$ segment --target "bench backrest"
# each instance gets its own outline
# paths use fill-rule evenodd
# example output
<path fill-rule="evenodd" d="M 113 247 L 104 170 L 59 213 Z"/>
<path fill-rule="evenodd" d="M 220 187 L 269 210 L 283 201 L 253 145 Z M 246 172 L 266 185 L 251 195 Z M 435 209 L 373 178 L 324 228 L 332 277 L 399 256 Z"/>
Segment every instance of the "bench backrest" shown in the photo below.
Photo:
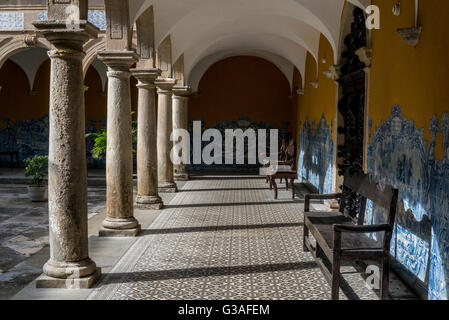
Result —
<path fill-rule="evenodd" d="M 363 226 L 365 217 L 366 203 L 367 199 L 371 200 L 372 202 L 388 211 L 387 223 L 393 228 L 395 220 L 398 198 L 398 190 L 389 185 L 382 189 L 379 184 L 373 180 L 371 176 L 360 172 L 355 173 L 351 172 L 352 173 L 347 172 L 345 175 L 344 186 L 352 191 L 357 193 L 362 197 L 361 201 L 360 210 L 358 217 L 358 224 Z M 342 199 L 341 206 L 342 211 L 344 213 L 345 199 Z"/>

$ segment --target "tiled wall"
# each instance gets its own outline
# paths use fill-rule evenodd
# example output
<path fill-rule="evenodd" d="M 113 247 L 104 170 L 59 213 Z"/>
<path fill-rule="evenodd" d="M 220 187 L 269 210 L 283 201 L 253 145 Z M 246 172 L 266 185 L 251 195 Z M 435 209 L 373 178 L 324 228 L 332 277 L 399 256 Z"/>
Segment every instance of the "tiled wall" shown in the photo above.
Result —
<path fill-rule="evenodd" d="M 19 151 L 19 163 L 23 166 L 23 160 L 38 155 L 47 155 L 48 151 L 49 119 L 47 115 L 39 119 L 25 120 L 18 121 L 12 124 L 8 118 L 0 119 L 0 151 Z M 106 123 L 106 119 L 91 119 L 88 126 L 86 128 L 86 133 L 97 131 L 97 123 L 99 123 L 101 127 L 105 127 Z M 104 167 L 104 160 L 96 160 L 91 157 L 88 157 L 87 162 L 89 167 Z M 86 153 L 89 153 L 93 146 L 93 142 L 92 139 L 86 139 Z M 5 156 L 1 159 L 5 162 L 9 161 L 9 156 Z"/>
<path fill-rule="evenodd" d="M 4 31 L 15 30 L 23 30 L 24 28 L 24 13 L 22 12 L 10 11 L 12 12 L 0 12 L 0 30 Z"/>
<path fill-rule="evenodd" d="M 329 126 L 323 114 L 317 126 L 314 120 L 310 125 L 308 118 L 304 123 L 300 123 L 299 145 L 298 168 L 298 176 L 300 180 L 306 180 L 312 184 L 321 193 L 330 193 L 333 191 L 334 169 L 334 142 L 332 138 L 332 133 L 333 121 Z"/>
<path fill-rule="evenodd" d="M 94 25 L 101 30 L 106 30 L 107 23 L 106 22 L 106 18 L 105 11 L 99 10 L 89 10 L 88 13 L 88 21 L 92 23 Z M 47 12 L 39 12 L 38 15 L 38 20 L 47 20 Z"/>
<path fill-rule="evenodd" d="M 255 130 L 257 140 L 257 129 L 264 129 L 268 130 L 275 129 L 279 130 L 279 139 L 278 144 L 280 148 L 281 143 L 280 141 L 285 134 L 287 134 L 288 122 L 284 123 L 284 128 L 280 129 L 271 124 L 267 123 L 254 121 L 247 117 L 240 117 L 239 119 L 231 121 L 226 121 L 214 124 L 210 127 L 219 130 L 224 140 L 226 129 L 242 129 L 244 133 L 246 129 L 251 129 Z M 239 170 L 256 169 L 260 168 L 260 164 L 253 165 L 247 164 L 241 165 L 237 165 L 234 158 L 234 164 L 230 165 L 225 165 L 225 144 L 223 140 L 222 150 L 223 160 L 222 165 L 192 164 L 188 166 L 189 170 Z M 193 163 L 193 121 L 189 121 L 189 129 L 191 140 L 190 153 L 191 151 L 190 160 Z M 270 132 L 267 130 L 267 145 L 266 143 L 267 150 L 270 150 Z M 248 150 L 247 139 L 245 139 L 245 159 L 247 159 Z M 202 133 L 207 129 L 204 125 L 206 121 L 202 121 Z M 211 143 L 209 142 L 202 142 L 202 148 Z"/>
<path fill-rule="evenodd" d="M 433 300 L 440 299 L 448 299 L 449 275 L 449 114 L 445 114 L 441 119 L 434 118 L 429 120 L 430 131 L 433 137 L 430 142 L 424 139 L 423 129 L 416 128 L 414 122 L 407 119 L 403 116 L 401 107 L 395 106 L 389 119 L 382 123 L 374 131 L 374 136 L 370 137 L 370 142 L 368 154 L 368 171 L 374 175 L 375 179 L 383 184 L 390 184 L 399 189 L 401 199 L 398 210 L 397 225 L 392 242 L 392 254 L 401 265 L 428 288 L 428 298 Z M 376 223 L 383 220 L 383 211 L 370 205 L 367 211 L 367 223 Z M 435 148 L 437 144 L 436 133 L 442 133 L 445 153 L 443 161 L 435 160 Z"/>

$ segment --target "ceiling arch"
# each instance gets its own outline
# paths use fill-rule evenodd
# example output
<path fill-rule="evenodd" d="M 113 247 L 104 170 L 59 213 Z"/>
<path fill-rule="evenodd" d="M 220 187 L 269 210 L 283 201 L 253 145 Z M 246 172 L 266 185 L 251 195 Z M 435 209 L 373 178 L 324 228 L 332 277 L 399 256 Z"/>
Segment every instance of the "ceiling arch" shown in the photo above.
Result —
<path fill-rule="evenodd" d="M 29 82 L 30 93 L 33 91 L 34 83 L 35 78 L 41 66 L 45 61 L 49 59 L 46 49 L 40 48 L 28 48 L 13 55 L 8 58 L 15 63 L 23 70 L 26 75 Z"/>
<path fill-rule="evenodd" d="M 206 28 L 205 29 L 201 22 L 195 24 L 187 25 L 182 28 L 177 29 L 171 36 L 173 43 L 173 56 L 175 59 L 184 53 L 196 51 L 206 44 L 212 43 L 215 40 L 230 35 L 239 33 L 246 34 L 272 34 L 289 40 L 301 46 L 311 53 L 316 61 L 318 54 L 320 33 L 308 25 L 296 19 L 289 17 L 277 15 L 260 15 L 253 14 L 243 17 L 241 16 L 237 17 L 231 16 L 223 17 Z M 190 34 L 196 34 L 195 39 L 188 40 Z"/>
<path fill-rule="evenodd" d="M 310 53 L 317 61 L 320 34 L 327 38 L 334 52 L 334 63 L 337 64 L 341 17 L 346 0 L 244 0 L 182 0 L 131 0 L 130 5 L 130 18 L 133 23 L 152 5 L 154 13 L 154 39 L 156 49 L 169 35 L 172 41 L 173 61 L 182 55 L 186 57 L 186 78 L 199 62 L 207 56 L 220 55 L 224 52 L 269 52 L 287 59 L 300 70 L 304 80 L 305 51 Z M 370 4 L 371 0 L 347 0 L 350 3 L 363 9 Z M 268 35 L 264 42 L 271 41 L 270 45 L 262 42 L 261 35 Z M 243 40 L 237 33 L 245 34 L 247 38 Z"/>
<path fill-rule="evenodd" d="M 271 34 L 260 34 L 262 33 L 250 34 L 236 33 L 234 34 L 225 36 L 216 40 L 212 43 L 206 44 L 194 51 L 187 51 L 184 56 L 186 77 L 188 80 L 191 72 L 200 61 L 206 57 L 218 52 L 222 52 L 231 51 L 236 49 L 248 52 L 268 52 L 284 58 L 292 63 L 300 72 L 304 79 L 305 64 L 307 53 L 306 49 L 300 46 L 296 43 L 288 39 Z"/>
<path fill-rule="evenodd" d="M 138 0 L 133 3 L 133 7 L 130 8 L 133 21 L 149 6 L 153 5 L 155 14 L 155 37 L 157 46 L 169 34 L 176 34 L 178 28 L 183 28 L 201 21 L 203 28 L 226 16 L 245 17 L 252 14 L 267 15 L 279 15 L 293 18 L 299 20 L 320 32 L 328 39 L 335 51 L 338 37 L 340 15 L 344 4 L 344 0 L 284 0 L 280 1 L 264 0 L 229 0 L 225 1 L 219 0 L 184 0 L 181 2 L 177 0 Z M 194 38 L 196 34 L 190 34 L 189 37 Z"/>

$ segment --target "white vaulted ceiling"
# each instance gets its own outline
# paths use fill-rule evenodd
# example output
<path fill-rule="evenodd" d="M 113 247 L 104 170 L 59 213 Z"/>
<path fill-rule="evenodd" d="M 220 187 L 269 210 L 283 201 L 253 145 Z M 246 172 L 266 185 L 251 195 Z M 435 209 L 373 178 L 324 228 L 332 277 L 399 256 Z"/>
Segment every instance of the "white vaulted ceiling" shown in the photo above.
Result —
<path fill-rule="evenodd" d="M 278 66 L 284 73 L 296 66 L 304 80 L 305 62 L 308 51 L 317 60 L 321 33 L 327 38 L 334 51 L 334 62 L 337 63 L 341 16 L 345 0 L 153 0 L 130 0 L 130 15 L 133 22 L 147 9 L 152 5 L 154 12 L 154 28 L 156 49 L 169 34 L 171 39 L 173 63 L 182 55 L 184 55 L 185 78 L 195 86 L 212 61 L 218 61 L 216 58 L 242 54 L 263 57 Z M 370 4 L 370 0 L 347 0 L 353 4 L 362 8 Z"/>

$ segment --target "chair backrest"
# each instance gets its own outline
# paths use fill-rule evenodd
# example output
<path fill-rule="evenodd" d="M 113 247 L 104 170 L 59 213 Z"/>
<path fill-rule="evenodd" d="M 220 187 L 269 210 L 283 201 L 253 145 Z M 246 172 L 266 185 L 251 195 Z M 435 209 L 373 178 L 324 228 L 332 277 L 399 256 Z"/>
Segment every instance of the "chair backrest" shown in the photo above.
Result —
<path fill-rule="evenodd" d="M 379 184 L 373 180 L 371 176 L 360 172 L 352 173 L 346 172 L 345 176 L 344 185 L 345 187 L 358 194 L 362 197 L 359 215 L 358 218 L 358 224 L 363 225 L 365 216 L 366 204 L 367 199 L 371 200 L 372 202 L 381 207 L 388 210 L 388 215 L 387 222 L 392 229 L 395 221 L 398 198 L 398 190 L 389 185 L 382 189 Z M 341 205 L 345 205 L 343 200 Z"/>

